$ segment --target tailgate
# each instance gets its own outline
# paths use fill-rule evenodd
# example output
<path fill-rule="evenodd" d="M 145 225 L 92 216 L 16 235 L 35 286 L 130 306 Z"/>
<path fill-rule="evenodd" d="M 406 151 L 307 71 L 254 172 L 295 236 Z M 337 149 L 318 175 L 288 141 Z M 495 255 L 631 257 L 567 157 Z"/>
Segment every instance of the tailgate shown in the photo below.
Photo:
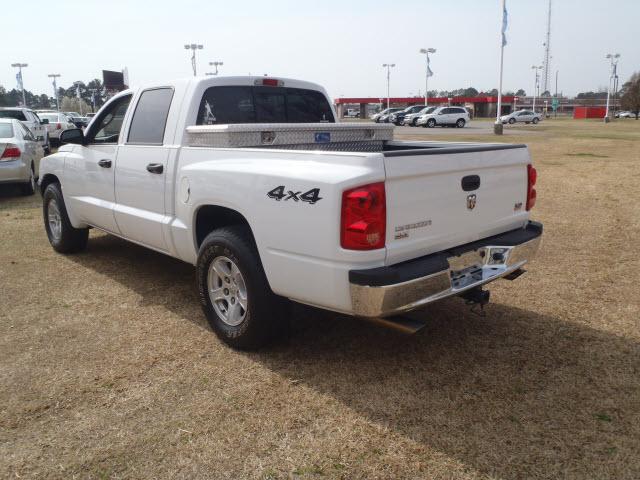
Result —
<path fill-rule="evenodd" d="M 386 244 L 387 250 L 386 264 L 393 264 L 443 250 L 494 235 L 523 226 L 529 217 L 526 211 L 527 165 L 530 161 L 528 150 L 524 145 L 489 145 L 483 144 L 421 150 L 389 151 L 384 153 L 386 175 L 387 223 Z"/>

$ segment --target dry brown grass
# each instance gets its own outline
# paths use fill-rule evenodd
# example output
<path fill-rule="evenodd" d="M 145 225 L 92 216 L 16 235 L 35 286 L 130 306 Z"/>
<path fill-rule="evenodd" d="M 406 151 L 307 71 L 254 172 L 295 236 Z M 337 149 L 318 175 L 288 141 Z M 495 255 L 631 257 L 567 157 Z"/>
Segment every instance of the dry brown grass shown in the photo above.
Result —
<path fill-rule="evenodd" d="M 410 338 L 344 317 L 301 307 L 295 309 L 293 332 L 288 342 L 259 353 L 238 353 L 224 346 L 205 325 L 196 297 L 192 267 L 100 233 L 92 233 L 87 253 L 64 257 L 51 251 L 42 228 L 39 197 L 21 198 L 6 192 L 0 199 L 0 478 L 343 478 L 347 479 L 436 478 L 440 479 L 585 478 L 635 479 L 640 477 L 640 267 L 637 251 L 640 234 L 640 122 L 628 121 L 605 125 L 594 122 L 557 121 L 538 125 L 538 134 L 504 139 L 529 143 L 540 173 L 538 205 L 534 216 L 545 223 L 544 247 L 528 274 L 513 282 L 496 282 L 486 318 L 477 317 L 458 299 L 447 300 L 419 314 L 430 319 L 425 332 Z"/>

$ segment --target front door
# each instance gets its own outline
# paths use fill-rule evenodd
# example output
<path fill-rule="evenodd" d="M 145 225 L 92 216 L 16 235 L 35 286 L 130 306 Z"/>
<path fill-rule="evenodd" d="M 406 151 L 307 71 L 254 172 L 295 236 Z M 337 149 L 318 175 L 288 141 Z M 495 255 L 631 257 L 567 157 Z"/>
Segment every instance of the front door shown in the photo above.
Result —
<path fill-rule="evenodd" d="M 106 108 L 101 111 L 98 117 L 87 132 L 85 145 L 77 145 L 67 156 L 65 160 L 65 176 L 64 189 L 65 201 L 71 204 L 71 208 L 78 219 L 88 224 L 116 234 L 120 233 L 113 213 L 115 201 L 114 182 L 114 176 L 119 140 L 124 119 L 131 99 L 131 94 L 113 100 Z"/>

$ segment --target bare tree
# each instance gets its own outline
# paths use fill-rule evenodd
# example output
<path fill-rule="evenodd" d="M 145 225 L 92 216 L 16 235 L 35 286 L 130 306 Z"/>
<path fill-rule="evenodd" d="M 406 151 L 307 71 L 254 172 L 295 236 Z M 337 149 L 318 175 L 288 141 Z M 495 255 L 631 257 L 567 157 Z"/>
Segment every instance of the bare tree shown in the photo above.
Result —
<path fill-rule="evenodd" d="M 640 72 L 635 72 L 631 77 L 629 81 L 624 84 L 622 88 L 621 104 L 622 108 L 629 110 L 635 114 L 635 119 L 638 120 L 640 113 Z"/>

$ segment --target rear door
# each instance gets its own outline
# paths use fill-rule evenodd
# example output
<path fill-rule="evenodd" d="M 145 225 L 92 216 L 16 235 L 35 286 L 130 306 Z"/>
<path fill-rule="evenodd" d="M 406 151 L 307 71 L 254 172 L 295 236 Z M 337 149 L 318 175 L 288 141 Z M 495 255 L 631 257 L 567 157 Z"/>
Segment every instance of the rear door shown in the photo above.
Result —
<path fill-rule="evenodd" d="M 167 119 L 174 92 L 173 87 L 162 87 L 142 91 L 136 104 L 128 131 L 125 143 L 119 148 L 115 173 L 115 187 L 116 205 L 114 210 L 116 221 L 123 236 L 162 251 L 168 250 L 168 244 L 164 237 L 163 226 L 170 220 L 165 215 L 165 204 L 164 199 L 167 175 L 167 165 L 170 148 L 164 146 L 164 136 Z"/>
<path fill-rule="evenodd" d="M 424 255 L 500 233 L 522 226 L 528 217 L 525 206 L 528 154 L 526 147 L 515 145 L 477 145 L 461 144 L 456 147 L 406 151 L 389 151 L 384 153 L 386 177 L 385 183 L 387 204 L 387 263 L 391 264 Z"/>

